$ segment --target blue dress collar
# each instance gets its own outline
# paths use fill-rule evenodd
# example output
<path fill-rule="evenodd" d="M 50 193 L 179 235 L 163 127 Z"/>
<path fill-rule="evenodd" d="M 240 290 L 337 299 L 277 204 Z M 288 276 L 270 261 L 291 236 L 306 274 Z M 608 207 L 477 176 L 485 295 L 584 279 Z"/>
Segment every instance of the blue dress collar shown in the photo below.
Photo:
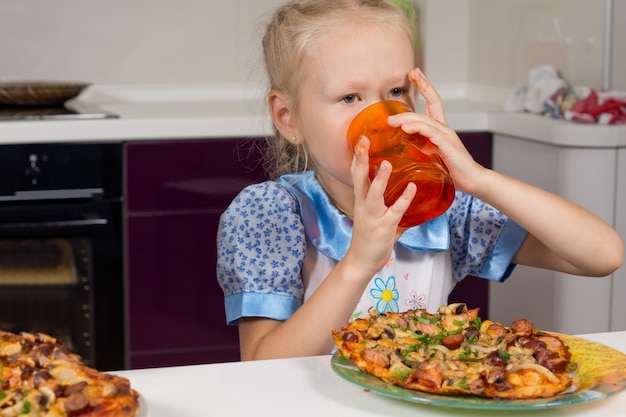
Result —
<path fill-rule="evenodd" d="M 277 182 L 284 187 L 296 198 L 307 237 L 320 253 L 337 261 L 343 258 L 350 244 L 352 233 L 352 221 L 335 207 L 311 170 L 301 174 L 290 174 L 280 177 Z M 418 226 L 407 229 L 398 240 L 400 244 L 409 249 L 417 251 L 443 251 L 448 249 L 450 244 L 450 233 L 446 213 L 438 217 Z"/>

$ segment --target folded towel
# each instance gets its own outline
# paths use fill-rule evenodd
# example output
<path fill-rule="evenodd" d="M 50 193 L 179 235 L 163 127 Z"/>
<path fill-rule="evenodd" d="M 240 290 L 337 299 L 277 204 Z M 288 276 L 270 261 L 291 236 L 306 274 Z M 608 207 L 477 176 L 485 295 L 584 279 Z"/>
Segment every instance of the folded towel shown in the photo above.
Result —
<path fill-rule="evenodd" d="M 579 100 L 568 110 L 564 112 L 564 119 L 586 123 L 596 123 L 605 125 L 622 124 L 626 124 L 626 92 L 604 91 L 598 91 L 590 89 L 589 94 Z"/>
<path fill-rule="evenodd" d="M 508 99 L 505 105 L 505 111 L 527 111 L 532 113 L 541 114 L 545 113 L 544 103 L 558 90 L 566 86 L 566 82 L 560 78 L 556 70 L 550 66 L 541 66 L 530 70 L 529 75 L 527 80 L 520 82 Z"/>

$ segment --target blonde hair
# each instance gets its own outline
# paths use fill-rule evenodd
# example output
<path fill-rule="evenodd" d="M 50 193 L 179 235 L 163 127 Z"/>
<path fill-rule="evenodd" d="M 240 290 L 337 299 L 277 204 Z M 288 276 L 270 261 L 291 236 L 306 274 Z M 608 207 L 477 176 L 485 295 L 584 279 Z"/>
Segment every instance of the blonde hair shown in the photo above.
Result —
<path fill-rule="evenodd" d="M 309 50 L 324 40 L 326 36 L 342 26 L 346 19 L 355 20 L 360 19 L 366 21 L 368 25 L 379 25 L 406 34 L 411 43 L 415 44 L 415 33 L 414 22 L 396 2 L 389 0 L 293 0 L 277 9 L 266 29 L 263 39 L 263 50 L 266 70 L 269 80 L 269 89 L 279 91 L 288 96 L 292 105 L 291 111 L 297 114 L 298 108 L 299 86 L 304 76 L 304 61 Z M 266 170 L 270 179 L 275 179 L 284 174 L 302 172 L 308 169 L 308 154 L 301 140 L 295 144 L 285 138 L 275 129 L 275 137 L 268 138 L 265 161 Z"/>

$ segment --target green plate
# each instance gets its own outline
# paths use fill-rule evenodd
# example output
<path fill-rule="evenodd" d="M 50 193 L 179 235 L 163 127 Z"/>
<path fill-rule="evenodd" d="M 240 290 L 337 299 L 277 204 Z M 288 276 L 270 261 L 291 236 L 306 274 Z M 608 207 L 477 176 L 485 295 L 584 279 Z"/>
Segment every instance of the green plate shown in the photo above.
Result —
<path fill-rule="evenodd" d="M 607 346 L 575 336 L 559 335 L 569 348 L 572 355 L 572 362 L 578 363 L 578 368 L 573 377 L 572 387 L 565 392 L 551 398 L 526 400 L 510 400 L 492 399 L 473 396 L 462 396 L 440 395 L 402 388 L 385 382 L 360 370 L 338 351 L 331 359 L 331 368 L 341 377 L 372 392 L 393 398 L 410 402 L 438 406 L 469 409 L 510 410 L 546 409 L 587 403 L 607 398 L 626 389 L 626 355 Z"/>

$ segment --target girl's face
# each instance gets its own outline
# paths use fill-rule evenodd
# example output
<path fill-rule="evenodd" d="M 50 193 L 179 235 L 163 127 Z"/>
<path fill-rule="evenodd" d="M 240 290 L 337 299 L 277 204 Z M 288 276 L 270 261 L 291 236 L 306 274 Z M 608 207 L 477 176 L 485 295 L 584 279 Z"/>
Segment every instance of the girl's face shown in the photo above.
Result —
<path fill-rule="evenodd" d="M 347 21 L 345 25 L 334 34 L 330 35 L 314 49 L 310 51 L 304 62 L 304 79 L 300 86 L 299 109 L 296 120 L 298 138 L 303 140 L 313 161 L 318 178 L 333 200 L 344 210 L 353 212 L 354 198 L 350 169 L 353 153 L 347 142 L 346 134 L 351 121 L 362 109 L 376 102 L 389 99 L 400 100 L 414 107 L 414 92 L 407 75 L 414 65 L 414 51 L 409 39 L 398 31 Z"/>

